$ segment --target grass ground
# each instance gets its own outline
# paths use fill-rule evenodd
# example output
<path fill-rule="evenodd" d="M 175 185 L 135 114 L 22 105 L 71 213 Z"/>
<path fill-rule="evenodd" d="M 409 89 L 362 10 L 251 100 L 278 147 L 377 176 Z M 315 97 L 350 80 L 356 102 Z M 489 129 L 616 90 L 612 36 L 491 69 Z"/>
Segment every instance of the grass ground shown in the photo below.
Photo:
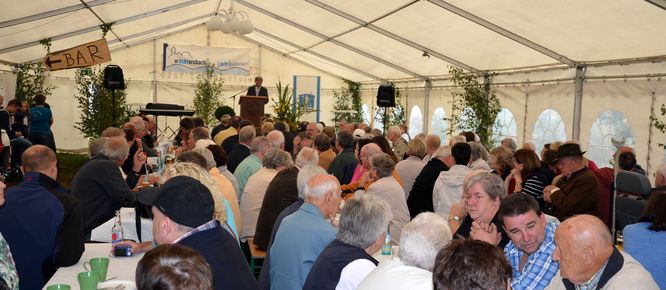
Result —
<path fill-rule="evenodd" d="M 74 176 L 79 169 L 88 159 L 87 154 L 69 153 L 61 153 L 57 153 L 57 157 L 59 166 L 58 175 L 58 180 L 65 188 L 69 189 L 72 180 Z"/>

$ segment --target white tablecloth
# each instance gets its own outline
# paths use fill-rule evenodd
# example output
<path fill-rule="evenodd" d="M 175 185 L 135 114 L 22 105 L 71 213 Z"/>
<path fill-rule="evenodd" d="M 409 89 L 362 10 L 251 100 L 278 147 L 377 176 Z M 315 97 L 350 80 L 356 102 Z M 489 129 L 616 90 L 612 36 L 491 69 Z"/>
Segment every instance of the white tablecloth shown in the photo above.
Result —
<path fill-rule="evenodd" d="M 135 216 L 136 216 L 134 208 L 121 208 L 121 222 L 123 229 L 124 239 L 133 240 L 139 242 L 136 229 Z M 113 218 L 91 231 L 91 241 L 104 242 L 111 243 L 111 230 L 115 222 L 115 218 Z M 141 218 L 141 225 L 142 241 L 152 241 L 152 220 Z"/>
<path fill-rule="evenodd" d="M 109 255 L 112 247 L 110 243 L 86 243 L 85 250 L 81 258 L 77 264 L 69 267 L 61 267 L 47 283 L 44 289 L 49 285 L 58 284 L 68 284 L 74 289 L 79 289 L 77 277 L 78 273 L 85 271 L 82 263 L 96 257 L 110 257 L 109 267 L 107 273 L 107 278 L 118 277 L 113 280 L 124 280 L 135 281 L 135 270 L 140 259 L 143 257 L 144 253 L 140 253 L 130 257 L 113 257 Z"/>

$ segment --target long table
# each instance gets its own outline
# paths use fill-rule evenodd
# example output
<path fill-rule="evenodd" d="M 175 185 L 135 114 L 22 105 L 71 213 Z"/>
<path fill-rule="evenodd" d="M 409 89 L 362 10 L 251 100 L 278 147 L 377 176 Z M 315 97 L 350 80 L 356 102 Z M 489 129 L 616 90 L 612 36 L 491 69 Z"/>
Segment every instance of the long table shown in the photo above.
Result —
<path fill-rule="evenodd" d="M 84 271 L 83 263 L 95 257 L 109 257 L 110 260 L 106 278 L 118 277 L 113 280 L 124 280 L 135 281 L 135 270 L 139 261 L 143 257 L 144 253 L 136 254 L 131 257 L 116 257 L 110 256 L 112 245 L 109 243 L 86 243 L 85 250 L 81 258 L 77 264 L 67 267 L 61 267 L 47 283 L 44 289 L 49 285 L 58 284 L 68 284 L 74 289 L 79 289 L 77 278 L 77 274 Z"/>

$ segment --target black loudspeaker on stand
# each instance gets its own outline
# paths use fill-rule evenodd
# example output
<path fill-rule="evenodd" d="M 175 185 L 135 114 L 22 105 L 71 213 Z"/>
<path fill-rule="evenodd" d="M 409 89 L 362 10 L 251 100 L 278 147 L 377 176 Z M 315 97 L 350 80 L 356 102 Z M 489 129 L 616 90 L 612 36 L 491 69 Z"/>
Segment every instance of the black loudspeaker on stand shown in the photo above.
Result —
<path fill-rule="evenodd" d="M 116 65 L 108 65 L 104 70 L 104 87 L 112 92 L 112 120 L 113 126 L 116 126 L 116 106 L 115 89 L 125 89 L 124 77 L 122 69 Z"/>
<path fill-rule="evenodd" d="M 382 85 L 378 87 L 377 100 L 377 106 L 380 107 L 394 107 L 395 105 L 395 88 L 391 85 Z"/>

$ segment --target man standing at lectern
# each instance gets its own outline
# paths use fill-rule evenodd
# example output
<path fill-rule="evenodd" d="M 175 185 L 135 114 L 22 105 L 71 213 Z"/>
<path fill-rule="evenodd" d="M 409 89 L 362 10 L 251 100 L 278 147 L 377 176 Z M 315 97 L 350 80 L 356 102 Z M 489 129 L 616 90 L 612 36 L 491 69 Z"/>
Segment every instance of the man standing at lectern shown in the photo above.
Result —
<path fill-rule="evenodd" d="M 263 78 L 260 76 L 256 76 L 255 79 L 255 86 L 251 86 L 249 87 L 246 95 L 249 96 L 264 96 L 268 97 L 268 93 L 266 88 L 262 86 Z"/>

